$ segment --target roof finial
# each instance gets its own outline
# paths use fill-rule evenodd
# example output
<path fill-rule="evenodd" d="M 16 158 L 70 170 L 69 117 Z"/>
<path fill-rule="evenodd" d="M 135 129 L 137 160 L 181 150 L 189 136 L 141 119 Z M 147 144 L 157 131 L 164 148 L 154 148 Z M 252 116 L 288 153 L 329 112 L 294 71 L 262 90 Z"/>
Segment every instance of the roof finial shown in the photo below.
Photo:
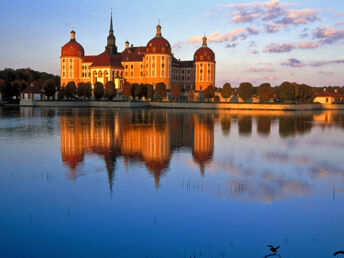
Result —
<path fill-rule="evenodd" d="M 161 36 L 161 32 L 160 19 L 158 19 L 158 25 L 156 27 L 156 36 L 160 37 Z"/>
<path fill-rule="evenodd" d="M 158 25 L 160 25 L 160 18 L 158 18 Z"/>
<path fill-rule="evenodd" d="M 109 34 L 113 35 L 113 27 L 112 14 L 112 7 L 111 10 L 111 14 L 110 23 L 110 27 Z"/>
<path fill-rule="evenodd" d="M 74 25 L 72 25 L 72 31 L 70 33 L 70 38 L 71 40 L 75 40 L 75 36 Z"/>

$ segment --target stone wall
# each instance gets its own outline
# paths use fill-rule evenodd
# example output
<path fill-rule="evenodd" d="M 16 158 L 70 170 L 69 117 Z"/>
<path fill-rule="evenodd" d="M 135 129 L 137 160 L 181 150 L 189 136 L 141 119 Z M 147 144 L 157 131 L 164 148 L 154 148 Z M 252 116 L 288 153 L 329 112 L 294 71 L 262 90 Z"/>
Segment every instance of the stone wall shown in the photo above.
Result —
<path fill-rule="evenodd" d="M 208 102 L 210 103 L 202 102 L 169 102 L 165 101 L 161 102 L 147 102 L 139 101 L 135 102 L 121 101 L 43 101 L 21 100 L 20 105 L 23 106 L 52 107 L 94 107 L 117 108 L 157 108 L 180 109 L 217 109 L 240 110 L 308 110 L 331 109 L 344 109 L 344 105 L 332 105 L 324 106 L 320 104 L 268 104 L 246 103 L 218 103 Z"/>

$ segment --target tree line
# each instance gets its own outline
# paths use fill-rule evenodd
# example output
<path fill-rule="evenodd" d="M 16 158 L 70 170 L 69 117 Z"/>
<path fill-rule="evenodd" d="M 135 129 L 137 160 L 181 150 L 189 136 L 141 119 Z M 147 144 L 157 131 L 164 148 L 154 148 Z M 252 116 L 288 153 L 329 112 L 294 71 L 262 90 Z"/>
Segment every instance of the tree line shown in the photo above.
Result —
<path fill-rule="evenodd" d="M 41 90 L 44 91 L 44 88 L 48 81 L 53 84 L 55 89 L 59 88 L 60 82 L 60 77 L 55 75 L 43 72 L 36 71 L 29 68 L 16 69 L 6 68 L 0 71 L 0 90 L 5 100 L 10 100 L 14 98 L 18 98 L 21 91 L 32 84 L 33 84 Z"/>

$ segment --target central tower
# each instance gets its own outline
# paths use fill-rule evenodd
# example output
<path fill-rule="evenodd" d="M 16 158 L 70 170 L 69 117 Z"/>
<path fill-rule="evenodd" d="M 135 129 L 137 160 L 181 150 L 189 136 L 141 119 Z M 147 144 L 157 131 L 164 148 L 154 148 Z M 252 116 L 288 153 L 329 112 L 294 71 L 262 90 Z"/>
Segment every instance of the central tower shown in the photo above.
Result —
<path fill-rule="evenodd" d="M 113 29 L 112 12 L 111 10 L 110 27 L 109 34 L 107 38 L 107 44 L 106 48 L 110 54 L 117 54 L 116 38 L 115 38 Z"/>

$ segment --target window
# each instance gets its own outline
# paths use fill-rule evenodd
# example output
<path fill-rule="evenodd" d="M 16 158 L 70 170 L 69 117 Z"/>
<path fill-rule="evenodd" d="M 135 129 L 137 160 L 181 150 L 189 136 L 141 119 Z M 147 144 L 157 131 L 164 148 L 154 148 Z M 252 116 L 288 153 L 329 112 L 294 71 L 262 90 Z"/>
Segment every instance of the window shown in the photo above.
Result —
<path fill-rule="evenodd" d="M 203 63 L 201 63 L 200 66 L 203 67 Z"/>
<path fill-rule="evenodd" d="M 156 48 L 154 46 L 152 51 L 155 52 L 156 52 Z"/>
<path fill-rule="evenodd" d="M 61 77 L 65 77 L 65 72 L 63 72 L 63 76 Z"/>
<path fill-rule="evenodd" d="M 74 67 L 71 65 L 70 64 L 69 69 L 72 69 Z"/>
<path fill-rule="evenodd" d="M 69 75 L 70 78 L 72 78 L 72 72 L 70 72 Z"/>
<path fill-rule="evenodd" d="M 132 70 L 134 67 L 132 63 L 131 68 Z"/>
<path fill-rule="evenodd" d="M 62 59 L 63 63 L 65 63 L 65 59 Z"/>
<path fill-rule="evenodd" d="M 208 62 L 208 67 L 210 67 L 210 64 Z"/>
<path fill-rule="evenodd" d="M 201 75 L 203 72 L 202 68 L 200 71 Z"/>
<path fill-rule="evenodd" d="M 69 62 L 72 63 L 73 60 L 71 58 Z"/>
<path fill-rule="evenodd" d="M 135 77 L 133 75 L 133 71 L 131 71 L 131 77 Z"/>
<path fill-rule="evenodd" d="M 163 62 L 161 66 L 163 69 L 165 67 Z"/>
<path fill-rule="evenodd" d="M 128 65 L 126 63 L 125 68 L 126 69 L 128 69 Z"/>
<path fill-rule="evenodd" d="M 128 72 L 125 72 L 125 77 L 128 77 Z"/>
<path fill-rule="evenodd" d="M 163 62 L 165 59 L 165 57 L 163 55 L 162 58 Z"/>

